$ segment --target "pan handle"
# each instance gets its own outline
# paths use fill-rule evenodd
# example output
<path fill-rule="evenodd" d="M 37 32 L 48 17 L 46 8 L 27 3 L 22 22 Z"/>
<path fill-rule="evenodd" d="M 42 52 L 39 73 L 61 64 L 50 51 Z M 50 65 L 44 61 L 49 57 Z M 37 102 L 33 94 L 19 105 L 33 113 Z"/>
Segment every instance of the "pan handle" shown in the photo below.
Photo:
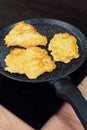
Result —
<path fill-rule="evenodd" d="M 55 87 L 57 96 L 60 97 L 71 104 L 79 118 L 83 125 L 86 130 L 87 128 L 87 102 L 84 98 L 81 93 L 76 86 L 73 85 L 71 81 L 70 77 L 67 77 L 63 78 L 59 80 L 57 80 L 51 83 Z"/>

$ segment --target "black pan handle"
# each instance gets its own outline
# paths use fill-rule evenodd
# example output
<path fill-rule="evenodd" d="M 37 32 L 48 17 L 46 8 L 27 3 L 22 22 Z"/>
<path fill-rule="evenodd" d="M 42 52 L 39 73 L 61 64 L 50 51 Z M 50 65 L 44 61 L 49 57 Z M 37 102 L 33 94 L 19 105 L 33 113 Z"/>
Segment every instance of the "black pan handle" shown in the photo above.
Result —
<path fill-rule="evenodd" d="M 76 86 L 73 85 L 71 81 L 70 77 L 65 77 L 67 78 L 63 78 L 59 80 L 55 80 L 57 81 L 50 83 L 55 87 L 57 96 L 60 97 L 71 104 L 79 118 L 83 125 L 86 130 L 87 130 L 87 102 L 84 98 L 81 93 Z"/>

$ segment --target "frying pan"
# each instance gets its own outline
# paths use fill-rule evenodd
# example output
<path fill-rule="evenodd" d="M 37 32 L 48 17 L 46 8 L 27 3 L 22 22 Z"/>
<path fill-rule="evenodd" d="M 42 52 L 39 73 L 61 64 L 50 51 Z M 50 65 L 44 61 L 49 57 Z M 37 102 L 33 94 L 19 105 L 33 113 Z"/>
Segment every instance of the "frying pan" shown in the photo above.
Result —
<path fill-rule="evenodd" d="M 56 91 L 56 95 L 62 98 L 66 101 L 70 103 L 74 109 L 82 123 L 85 129 L 87 129 L 87 103 L 85 99 L 83 97 L 78 89 L 73 85 L 69 76 L 68 75 L 77 69 L 83 63 L 86 58 L 87 54 L 87 43 L 86 38 L 80 30 L 74 26 L 70 24 L 59 20 L 43 18 L 35 18 L 37 19 L 24 20 L 25 23 L 28 23 L 33 25 L 42 35 L 46 35 L 48 39 L 48 43 L 55 33 L 63 32 L 61 33 L 67 32 L 73 35 L 77 38 L 77 42 L 79 49 L 80 57 L 76 59 L 74 59 L 70 62 L 66 64 L 59 62 L 57 62 L 57 69 L 50 73 L 45 73 L 37 78 L 37 79 L 32 80 L 28 79 L 25 75 L 14 74 L 4 71 L 4 68 L 6 65 L 4 61 L 5 58 L 9 51 L 15 47 L 12 47 L 6 48 L 4 38 L 8 33 L 16 24 L 16 23 L 9 26 L 4 29 L 0 32 L 0 73 L 7 77 L 18 81 L 25 82 L 37 83 L 42 82 L 48 82 L 54 87 Z M 47 45 L 46 48 L 44 49 L 47 49 Z"/>

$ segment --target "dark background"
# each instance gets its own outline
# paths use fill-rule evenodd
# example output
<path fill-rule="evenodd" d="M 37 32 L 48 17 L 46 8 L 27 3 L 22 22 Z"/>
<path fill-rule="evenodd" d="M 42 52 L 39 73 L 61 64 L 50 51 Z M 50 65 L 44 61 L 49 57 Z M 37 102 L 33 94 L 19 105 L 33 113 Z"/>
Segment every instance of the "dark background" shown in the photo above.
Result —
<path fill-rule="evenodd" d="M 0 103 L 23 120 L 29 124 L 36 129 L 40 129 L 41 127 L 55 112 L 59 110 L 64 101 L 56 97 L 54 88 L 52 87 L 47 83 L 42 83 L 44 84 L 39 83 L 37 84 L 23 83 L 12 80 L 0 75 Z M 9 25 L 22 20 L 36 18 L 42 18 L 40 17 L 47 18 L 52 18 L 65 21 L 77 27 L 83 32 L 86 37 L 87 35 L 87 0 L 38 0 L 0 0 L 0 30 L 1 30 Z M 72 77 L 72 82 L 76 85 L 78 85 L 81 80 L 85 77 L 87 69 L 86 64 L 87 60 L 85 60 L 85 61 L 81 67 L 70 75 L 71 79 Z"/>

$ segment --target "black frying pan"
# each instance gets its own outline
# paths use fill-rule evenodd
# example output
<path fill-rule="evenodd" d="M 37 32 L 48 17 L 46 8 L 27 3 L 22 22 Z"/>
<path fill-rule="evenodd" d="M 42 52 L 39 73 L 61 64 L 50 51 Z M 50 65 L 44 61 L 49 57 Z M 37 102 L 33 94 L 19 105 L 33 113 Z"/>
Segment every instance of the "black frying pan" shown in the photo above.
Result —
<path fill-rule="evenodd" d="M 25 75 L 13 74 L 12 74 L 8 72 L 4 71 L 4 67 L 6 66 L 4 60 L 6 56 L 13 47 L 8 48 L 5 46 L 4 39 L 5 35 L 16 25 L 16 23 L 4 29 L 0 32 L 0 73 L 12 79 L 24 82 L 46 82 L 46 81 L 53 85 L 55 87 L 57 94 L 57 96 L 61 96 L 64 100 L 69 102 L 73 107 L 79 117 L 85 128 L 86 130 L 87 128 L 87 103 L 77 88 L 73 86 L 69 77 L 66 76 L 68 75 L 74 71 L 83 63 L 86 58 L 87 52 L 86 53 L 87 47 L 87 42 L 85 37 L 80 30 L 73 26 L 69 24 L 62 21 L 52 19 L 40 18 L 39 19 L 25 20 L 24 21 L 24 22 L 32 24 L 40 33 L 47 36 L 49 42 L 51 38 L 52 38 L 55 33 L 63 32 L 67 32 L 73 35 L 77 38 L 77 41 L 79 48 L 80 57 L 77 59 L 72 60 L 70 63 L 66 64 L 59 62 L 57 64 L 57 68 L 51 73 L 46 73 L 38 77 L 37 79 L 33 80 L 29 80 Z"/>

